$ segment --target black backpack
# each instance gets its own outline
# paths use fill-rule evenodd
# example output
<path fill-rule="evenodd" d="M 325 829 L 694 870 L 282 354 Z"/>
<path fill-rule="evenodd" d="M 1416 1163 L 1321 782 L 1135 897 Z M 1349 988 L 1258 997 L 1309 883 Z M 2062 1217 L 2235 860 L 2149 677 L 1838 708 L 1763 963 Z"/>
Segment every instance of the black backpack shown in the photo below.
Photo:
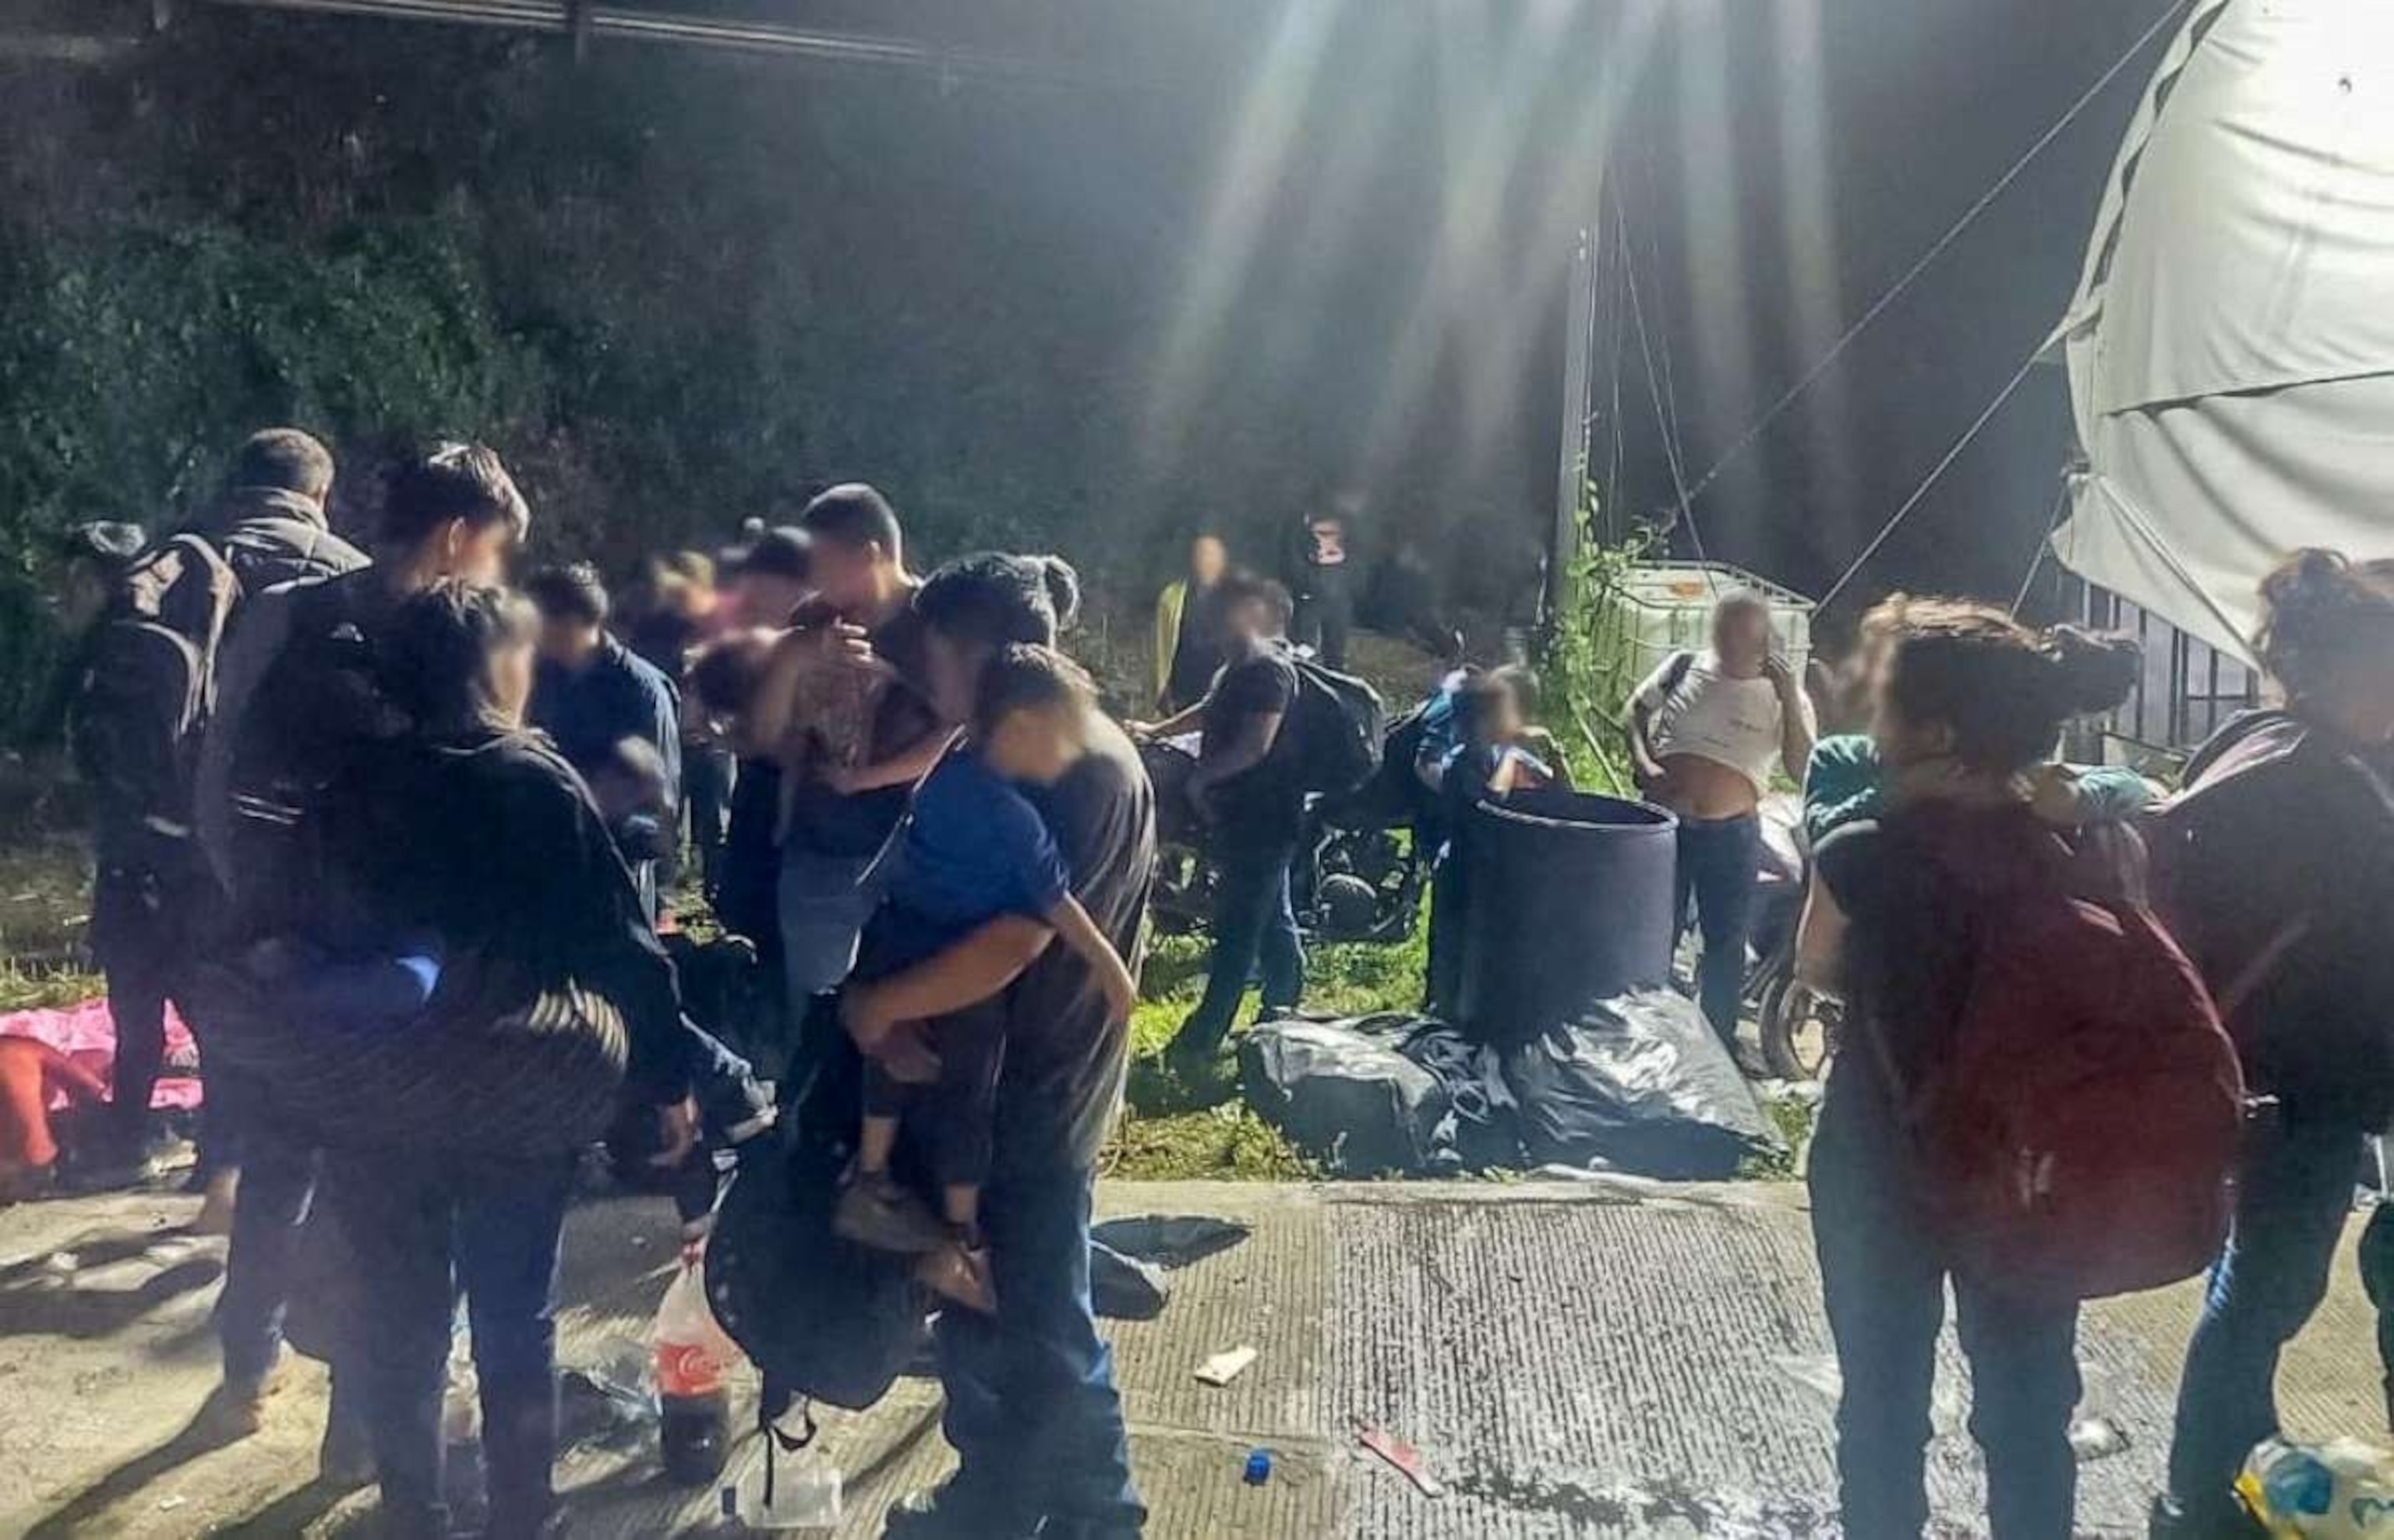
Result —
<path fill-rule="evenodd" d="M 1428 735 L 1433 697 L 1412 707 L 1387 727 L 1376 768 L 1362 783 L 1346 795 L 1326 799 L 1321 810 L 1325 823 L 1335 828 L 1367 832 L 1390 828 L 1411 823 L 1427 811 L 1432 797 L 1418 774 L 1418 762 Z"/>
<path fill-rule="evenodd" d="M 912 1276 L 912 1259 L 864 1248 L 834 1234 L 832 1226 L 846 1154 L 804 1132 L 785 1132 L 766 1148 L 745 1157 L 718 1210 L 705 1253 L 705 1285 L 717 1321 L 777 1390 L 859 1412 L 875 1404 L 921 1351 L 932 1301 Z M 800 1121 L 784 1115 L 784 1129 Z"/>
<path fill-rule="evenodd" d="M 2310 732 L 2286 712 L 2260 711 L 2243 717 L 2216 734 L 2187 767 L 2185 790 L 2149 808 L 2139 829 L 2150 856 L 2151 901 L 2218 994 L 2223 1014 L 2232 1018 L 2279 974 L 2302 967 L 2295 955 L 2317 937 L 2338 928 L 2342 885 L 2322 885 L 2308 853 L 2286 840 L 2283 809 L 2295 804 L 2342 809 L 2349 839 L 2344 850 L 2363 871 L 2377 872 L 2394 856 L 2394 787 L 2374 768 Z"/>
<path fill-rule="evenodd" d="M 74 711 L 76 756 L 112 834 L 137 830 L 178 840 L 188 832 L 200 744 L 214 704 L 217 654 L 241 588 L 230 567 L 206 540 L 189 533 L 169 537 L 136 558 L 119 577 L 95 638 Z"/>
<path fill-rule="evenodd" d="M 1306 791 L 1335 798 L 1347 796 L 1368 783 L 1382 765 L 1387 716 L 1381 697 L 1367 681 L 1329 668 L 1308 657 L 1291 657 L 1298 686 L 1283 731 L 1294 733 L 1291 762 L 1296 782 Z"/>

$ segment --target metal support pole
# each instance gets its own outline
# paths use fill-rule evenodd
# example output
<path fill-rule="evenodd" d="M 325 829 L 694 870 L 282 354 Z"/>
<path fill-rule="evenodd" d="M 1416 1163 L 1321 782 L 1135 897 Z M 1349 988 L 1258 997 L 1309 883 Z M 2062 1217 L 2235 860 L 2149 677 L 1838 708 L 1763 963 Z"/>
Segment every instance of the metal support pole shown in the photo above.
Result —
<path fill-rule="evenodd" d="M 1585 494 L 1590 441 L 1593 333 L 1596 301 L 1597 253 L 1594 230 L 1578 230 L 1569 274 L 1561 424 L 1556 506 L 1550 543 L 1546 600 L 1550 619 L 1579 551 L 1579 512 Z"/>

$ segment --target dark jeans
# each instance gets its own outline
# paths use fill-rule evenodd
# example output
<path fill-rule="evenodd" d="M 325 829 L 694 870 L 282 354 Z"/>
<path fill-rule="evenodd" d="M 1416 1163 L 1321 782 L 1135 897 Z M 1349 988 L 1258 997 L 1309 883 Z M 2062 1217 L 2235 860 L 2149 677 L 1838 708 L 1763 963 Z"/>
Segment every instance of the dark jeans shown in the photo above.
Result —
<path fill-rule="evenodd" d="M 1928 1227 L 1901 1178 L 1911 1153 L 1872 1086 L 1836 1086 L 1834 1075 L 1809 1168 L 1814 1233 L 1827 1313 L 1843 1382 L 1835 1421 L 1843 1531 L 1856 1540 L 1920 1536 L 1929 1518 L 1924 1462 L 1930 1437 L 1937 1343 L 1944 1314 L 1948 1273 L 1928 1237 Z M 1996 1540 L 2053 1540 L 2072 1534 L 2077 1471 L 2067 1431 L 2082 1389 L 2075 1359 L 2076 1309 L 2022 1308 L 1955 1277 L 1956 1326 L 1973 1380 L 1970 1429 L 1986 1460 L 1990 1528 Z"/>
<path fill-rule="evenodd" d="M 241 1172 L 223 1288 L 215 1315 L 228 1383 L 255 1386 L 272 1370 L 282 1352 L 283 1323 L 291 1293 L 295 1259 L 316 1191 L 319 1153 L 304 1142 L 295 1140 L 269 1118 L 253 1114 L 245 1102 L 236 1120 Z"/>
<path fill-rule="evenodd" d="M 1098 1333 L 1091 1304 L 1088 1259 L 1093 1172 L 1058 1169 L 1027 1174 L 1001 1171 L 984 1197 L 984 1213 L 999 1308 L 994 1318 L 957 1310 L 941 1312 L 937 1333 L 940 1375 L 947 1397 L 944 1429 L 960 1467 L 941 1497 L 941 1508 L 989 1540 L 1016 1540 L 1039 1533 L 1101 1537 L 1136 1536 L 1147 1513 L 1133 1485 L 1122 1405 L 1112 1379 L 1111 1349 Z"/>
<path fill-rule="evenodd" d="M 1426 1009 L 1431 1016 L 1455 1020 L 1459 1007 L 1467 897 L 1463 851 L 1457 848 L 1449 849 L 1438 862 L 1432 880 L 1427 938 Z"/>
<path fill-rule="evenodd" d="M 1700 1001 L 1705 1016 L 1724 1040 L 1734 1043 L 1741 1012 L 1747 962 L 1747 941 L 1761 848 L 1759 816 L 1750 814 L 1731 819 L 1710 821 L 1681 818 L 1677 836 L 1675 908 L 1678 925 L 1685 928 L 1691 898 L 1703 945 L 1698 979 Z"/>
<path fill-rule="evenodd" d="M 151 1104 L 165 1056 L 167 1004 L 180 995 L 192 962 L 192 936 L 198 918 L 191 906 L 204 902 L 196 884 L 171 884 L 148 872 L 105 865 L 99 874 L 93 898 L 92 941 L 104 973 L 115 1041 L 107 1125 L 110 1140 L 126 1153 L 138 1155 L 146 1140 Z"/>
<path fill-rule="evenodd" d="M 1320 661 L 1329 668 L 1345 669 L 1355 608 L 1344 566 L 1311 569 L 1296 598 L 1289 637 L 1294 643 L 1313 648 Z"/>
<path fill-rule="evenodd" d="M 2214 1268 L 2182 1375 L 2169 1467 L 2170 1498 L 2192 1517 L 2233 1512 L 2230 1488 L 2254 1444 L 2280 1430 L 2275 1383 L 2281 1352 L 2324 1298 L 2334 1256 L 2351 1207 L 2364 1137 L 2349 1125 L 2289 1123 L 2271 1118 L 2250 1125 L 2240 1169 L 2234 1226 L 2226 1251 Z"/>
<path fill-rule="evenodd" d="M 940 1186 L 983 1184 L 989 1172 L 998 1077 L 1005 1050 L 1006 996 L 1002 994 L 966 1009 L 937 1018 L 928 1023 L 933 1049 L 940 1061 L 937 1081 L 926 1086 L 906 1085 L 891 1077 L 876 1061 L 867 1060 L 863 1068 L 863 1109 L 868 1116 L 903 1117 L 905 1138 L 927 1153 L 930 1178 Z"/>
<path fill-rule="evenodd" d="M 1249 981 L 1260 963 L 1262 997 L 1266 1016 L 1295 1010 L 1302 995 L 1306 959 L 1294 912 L 1289 875 L 1296 848 L 1293 842 L 1223 849 L 1216 851 L 1216 884 L 1212 906 L 1213 953 L 1204 998 L 1177 1033 L 1175 1045 L 1211 1051 L 1221 1044 L 1232 1025 Z"/>
<path fill-rule="evenodd" d="M 553 1315 L 561 1232 L 577 1164 L 572 1153 L 514 1162 L 340 1152 L 332 1157 L 333 1179 L 360 1270 L 366 1315 L 374 1323 L 359 1357 L 388 1526 L 399 1535 L 441 1535 L 446 1521 L 441 1420 L 456 1286 L 466 1293 L 480 1402 L 492 1535 L 534 1533 L 556 1507 L 552 1481 L 558 1441 Z"/>
<path fill-rule="evenodd" d="M 2364 1290 L 2376 1313 L 2376 1337 L 2387 1392 L 2389 1426 L 2394 1426 L 2394 1194 L 2381 1194 L 2359 1244 L 2357 1261 Z"/>
<path fill-rule="evenodd" d="M 682 803 L 687 810 L 690 842 L 699 867 L 703 890 L 712 902 L 717 895 L 737 760 L 728 750 L 687 741 L 683 745 L 682 772 Z"/>

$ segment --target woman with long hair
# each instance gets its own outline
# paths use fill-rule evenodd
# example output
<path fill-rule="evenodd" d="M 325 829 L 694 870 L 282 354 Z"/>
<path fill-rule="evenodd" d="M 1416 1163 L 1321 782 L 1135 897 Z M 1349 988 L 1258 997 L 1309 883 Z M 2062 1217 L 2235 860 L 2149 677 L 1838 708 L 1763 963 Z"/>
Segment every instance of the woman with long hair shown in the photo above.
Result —
<path fill-rule="evenodd" d="M 554 1294 L 561 1231 L 581 1150 L 622 1111 L 619 1137 L 676 1165 L 690 1152 L 700 1116 L 733 1139 L 757 1127 L 763 1109 L 743 1068 L 682 1018 L 672 968 L 647 921 L 638 890 L 583 783 L 544 737 L 523 726 L 538 619 L 525 600 L 495 588 L 451 579 L 402 602 L 377 638 L 377 669 L 412 731 L 357 763 L 338 785 L 340 816 L 325 820 L 323 928 L 354 944 L 377 938 L 428 938 L 439 973 L 421 1018 L 347 1031 L 384 1035 L 388 1097 L 411 1103 L 324 1129 L 335 1201 L 358 1262 L 366 1322 L 358 1351 L 388 1526 L 397 1535 L 444 1533 L 440 1414 L 455 1284 L 466 1294 L 481 1400 L 492 1534 L 545 1533 L 555 1515 Z"/>
<path fill-rule="evenodd" d="M 2182 1377 L 2166 1494 L 2155 1509 L 2156 1534 L 2247 1533 L 2230 1487 L 2251 1448 L 2279 1429 L 2274 1387 L 2281 1351 L 2320 1305 L 2348 1216 L 2366 1139 L 2394 1118 L 2394 951 L 2386 939 L 2394 879 L 2394 560 L 2354 561 L 2336 552 L 2308 548 L 2291 557 L 2263 583 L 2265 619 L 2255 648 L 2284 704 L 2231 721 L 2189 764 L 2185 789 L 2159 820 L 2154 851 L 2173 928 L 2228 1015 L 2251 1088 L 2271 1099 L 2246 1132 L 2232 1237 L 2213 1275 Z"/>
<path fill-rule="evenodd" d="M 1987 1458 L 1990 1526 L 1999 1540 L 2072 1533 L 2076 1463 L 2066 1434 L 2080 1389 L 2074 1354 L 2076 1307 L 2026 1304 L 1955 1270 L 1939 1237 L 1917 1150 L 1902 1113 L 1904 1091 L 1949 1054 L 1968 1000 L 1976 930 L 1967 852 L 2018 852 L 2058 838 L 2031 808 L 2030 772 L 2051 758 L 2066 720 L 2124 700 L 2138 667 L 2134 645 L 2066 628 L 2040 634 L 1979 604 L 1914 602 L 1874 681 L 1873 731 L 1888 782 L 1884 811 L 1840 830 L 1820 847 L 1801 937 L 1798 969 L 1809 988 L 1846 998 L 1853 1040 L 1834 1062 L 1809 1167 L 1816 1245 L 1843 1385 L 1836 1423 L 1842 1522 L 1854 1537 L 1918 1536 L 1929 1518 L 1925 1478 L 1936 1353 L 1950 1278 L 1974 1386 L 1973 1431 Z"/>

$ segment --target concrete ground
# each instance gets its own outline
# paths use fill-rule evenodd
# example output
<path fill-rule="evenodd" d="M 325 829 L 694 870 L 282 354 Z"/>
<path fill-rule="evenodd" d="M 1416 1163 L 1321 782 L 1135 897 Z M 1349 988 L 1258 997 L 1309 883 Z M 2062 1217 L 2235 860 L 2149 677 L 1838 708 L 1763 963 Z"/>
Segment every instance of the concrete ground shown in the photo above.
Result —
<path fill-rule="evenodd" d="M 1102 1191 L 1107 1213 L 1218 1214 L 1254 1225 L 1250 1241 L 1182 1270 L 1161 1320 L 1113 1325 L 1138 1467 L 1161 1537 L 1530 1537 L 1668 1533 L 1833 1534 L 1829 1362 L 1799 1186 L 1664 1187 L 1573 1184 L 1291 1187 L 1121 1184 Z M 310 1487 L 323 1381 L 311 1365 L 277 1402 L 266 1433 L 230 1449 L 205 1449 L 181 1434 L 215 1375 L 207 1321 L 223 1244 L 182 1234 L 189 1199 L 135 1194 L 28 1205 L 0 1215 L 0 1535 L 343 1534 L 362 1525 L 372 1502 Z M 2132 1533 L 2156 1479 L 2193 1290 L 2184 1288 L 2094 1308 L 2084 1335 L 2087 1416 L 2109 1420 L 2126 1444 L 2085 1465 L 2081 1526 L 2089 1533 Z M 657 1204 L 612 1200 L 581 1207 L 570 1231 L 562 1362 L 597 1364 L 638 1339 L 673 1262 L 669 1215 Z M 2285 1375 L 2290 1421 L 2303 1433 L 2382 1433 L 2385 1418 L 2370 1313 L 2346 1264 L 2328 1307 L 2295 1348 Z M 893 1497 L 938 1479 L 944 1462 L 935 1383 L 908 1380 L 872 1415 L 830 1418 L 824 1443 L 847 1476 L 849 1535 L 871 1536 Z M 580 1535 L 662 1536 L 715 1530 L 716 1499 L 664 1486 L 647 1437 L 581 1443 L 562 1468 Z M 1971 1533 L 1978 1481 L 1958 1360 L 1949 1345 L 1931 1468 L 1942 1533 Z M 1443 1494 L 1428 1496 L 1358 1446 L 1371 1425 L 1417 1446 Z M 1224 1389 L 1200 1385 L 1192 1372 L 1208 1355 L 1244 1345 L 1259 1350 L 1255 1366 Z M 1273 1452 L 1271 1481 L 1254 1488 L 1240 1479 L 1250 1449 Z"/>

